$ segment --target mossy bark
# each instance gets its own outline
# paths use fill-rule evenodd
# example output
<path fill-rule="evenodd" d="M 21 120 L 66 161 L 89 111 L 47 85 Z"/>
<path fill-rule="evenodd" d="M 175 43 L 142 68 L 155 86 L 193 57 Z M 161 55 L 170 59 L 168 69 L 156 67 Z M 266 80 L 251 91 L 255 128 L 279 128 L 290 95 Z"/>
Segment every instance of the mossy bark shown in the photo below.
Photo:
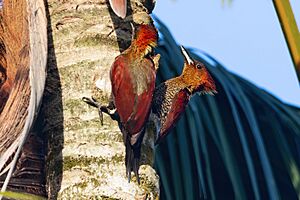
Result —
<path fill-rule="evenodd" d="M 159 178 L 149 162 L 140 167 L 141 185 L 137 184 L 134 178 L 132 182 L 128 183 L 125 173 L 124 159 L 125 155 L 125 149 L 117 123 L 105 115 L 104 119 L 104 126 L 100 125 L 97 110 L 87 105 L 80 99 L 84 96 L 93 96 L 103 103 L 107 104 L 111 89 L 109 77 L 110 67 L 116 56 L 123 50 L 127 48 L 130 43 L 132 33 L 130 23 L 133 19 L 138 21 L 149 20 L 146 5 L 152 9 L 149 2 L 130 1 L 128 17 L 123 21 L 112 13 L 106 0 L 67 0 L 61 1 L 49 0 L 48 3 L 50 24 L 48 28 L 50 42 L 48 64 L 48 75 L 42 108 L 45 124 L 43 132 L 48 135 L 48 162 L 47 173 L 49 197 L 53 199 L 57 198 L 63 199 L 158 199 L 159 191 Z M 153 148 L 147 151 L 153 158 Z"/>

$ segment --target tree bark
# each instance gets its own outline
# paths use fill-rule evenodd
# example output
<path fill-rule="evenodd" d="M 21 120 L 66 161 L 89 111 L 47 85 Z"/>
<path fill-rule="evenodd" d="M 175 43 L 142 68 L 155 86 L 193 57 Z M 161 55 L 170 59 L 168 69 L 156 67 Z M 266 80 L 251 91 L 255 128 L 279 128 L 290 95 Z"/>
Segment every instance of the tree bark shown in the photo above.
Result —
<path fill-rule="evenodd" d="M 152 1 L 132 1 L 128 6 L 128 16 L 123 20 L 114 15 L 106 0 L 91 0 L 59 1 L 49 0 L 48 5 L 48 17 L 49 21 L 48 32 L 49 47 L 48 60 L 48 75 L 42 108 L 42 118 L 45 125 L 42 132 L 48 136 L 47 180 L 48 184 L 48 194 L 51 199 L 97 199 L 157 199 L 159 194 L 159 178 L 152 167 L 153 151 L 153 142 L 144 147 L 144 155 L 150 156 L 150 160 L 146 159 L 140 169 L 141 185 L 138 185 L 135 179 L 129 183 L 126 177 L 124 160 L 125 154 L 125 149 L 122 139 L 122 135 L 116 122 L 111 120 L 108 116 L 104 116 L 104 126 L 100 125 L 98 111 L 84 103 L 80 98 L 93 96 L 106 105 L 110 94 L 109 69 L 115 57 L 130 45 L 132 32 L 130 22 L 143 23 L 148 23 L 150 19 L 148 15 L 154 5 Z"/>

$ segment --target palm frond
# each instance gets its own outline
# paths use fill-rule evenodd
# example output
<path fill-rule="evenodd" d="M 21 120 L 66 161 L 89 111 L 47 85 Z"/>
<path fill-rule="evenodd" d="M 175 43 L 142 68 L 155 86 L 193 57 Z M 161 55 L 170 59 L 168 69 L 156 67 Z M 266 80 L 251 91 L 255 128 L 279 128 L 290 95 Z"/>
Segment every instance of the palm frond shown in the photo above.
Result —
<path fill-rule="evenodd" d="M 161 199 L 279 199 L 297 199 L 300 194 L 299 171 L 300 161 L 299 157 L 300 131 L 300 118 L 299 109 L 286 104 L 242 78 L 226 70 L 224 66 L 207 54 L 203 53 L 199 55 L 192 53 L 193 57 L 205 63 L 215 80 L 217 85 L 218 94 L 214 96 L 203 96 L 195 95 L 189 104 L 184 115 L 176 127 L 163 143 L 156 150 L 156 167 L 161 179 Z M 156 19 L 161 38 L 157 52 L 161 54 L 160 66 L 157 80 L 160 82 L 180 74 L 183 64 L 183 60 L 178 47 L 171 34 L 163 23 Z"/>

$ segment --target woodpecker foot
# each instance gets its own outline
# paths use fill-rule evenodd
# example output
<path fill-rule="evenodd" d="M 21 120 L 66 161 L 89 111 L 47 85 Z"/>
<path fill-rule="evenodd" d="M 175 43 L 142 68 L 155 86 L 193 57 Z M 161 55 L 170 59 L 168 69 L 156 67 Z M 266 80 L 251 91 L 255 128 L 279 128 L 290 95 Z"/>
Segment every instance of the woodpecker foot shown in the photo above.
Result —
<path fill-rule="evenodd" d="M 118 120 L 118 114 L 116 113 L 116 109 L 114 107 L 111 103 L 107 106 L 104 106 L 99 103 L 94 97 L 89 98 L 85 97 L 82 98 L 83 101 L 91 106 L 96 107 L 98 110 L 100 121 L 102 126 L 103 124 L 103 112 L 107 114 L 114 120 Z"/>
<path fill-rule="evenodd" d="M 100 104 L 95 98 L 91 97 L 92 98 L 83 97 L 82 99 L 83 101 L 91 106 L 96 107 L 98 110 L 100 121 L 101 125 L 103 126 L 103 115 L 101 107 L 102 107 Z"/>

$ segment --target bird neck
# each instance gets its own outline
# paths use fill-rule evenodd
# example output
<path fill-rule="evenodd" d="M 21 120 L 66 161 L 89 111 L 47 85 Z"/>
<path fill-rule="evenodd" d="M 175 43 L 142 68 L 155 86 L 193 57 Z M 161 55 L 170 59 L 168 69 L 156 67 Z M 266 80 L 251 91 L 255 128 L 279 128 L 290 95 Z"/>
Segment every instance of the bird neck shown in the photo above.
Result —
<path fill-rule="evenodd" d="M 157 40 L 158 36 L 157 31 L 154 26 L 150 25 L 140 25 L 136 34 L 135 33 L 135 37 L 132 41 L 130 48 L 134 53 L 134 54 L 139 56 L 142 55 L 144 56 L 148 54 L 153 50 L 151 49 L 157 46 Z"/>
<path fill-rule="evenodd" d="M 147 55 L 151 53 L 153 50 L 153 49 L 157 44 L 155 42 L 149 41 L 150 42 L 145 41 L 142 43 L 138 43 L 135 41 L 133 41 L 131 45 L 130 51 L 132 56 L 139 57 L 137 58 L 142 58 Z"/>
<path fill-rule="evenodd" d="M 181 81 L 184 86 L 184 88 L 186 88 L 190 94 L 193 94 L 195 90 L 198 85 L 196 80 L 194 80 L 195 74 L 194 76 L 194 72 L 193 70 L 189 70 L 186 68 L 184 68 L 183 72 L 180 76 Z"/>

